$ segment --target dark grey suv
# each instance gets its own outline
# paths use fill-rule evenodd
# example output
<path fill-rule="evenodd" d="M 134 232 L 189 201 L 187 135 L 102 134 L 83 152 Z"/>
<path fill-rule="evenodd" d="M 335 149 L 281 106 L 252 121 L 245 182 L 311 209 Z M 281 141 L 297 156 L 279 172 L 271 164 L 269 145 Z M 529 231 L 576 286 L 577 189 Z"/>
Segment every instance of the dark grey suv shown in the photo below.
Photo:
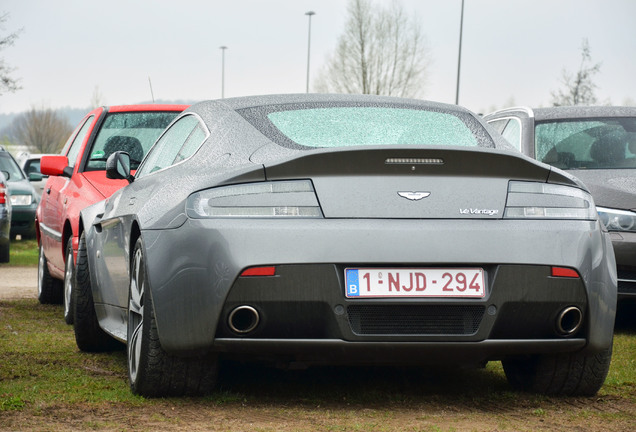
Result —
<path fill-rule="evenodd" d="M 28 177 L 25 174 L 11 154 L 2 147 L 0 147 L 0 169 L 3 173 L 8 187 L 12 209 L 11 232 L 11 237 L 14 238 L 19 234 L 23 238 L 35 238 L 35 214 L 39 200 L 39 195 L 36 191 L 31 182 L 41 179 L 41 175 L 34 174 Z"/>
<path fill-rule="evenodd" d="M 0 263 L 4 263 L 9 262 L 10 254 L 10 237 L 11 215 L 11 206 L 10 199 L 8 195 L 8 187 L 5 178 L 6 172 L 0 171 Z"/>
<path fill-rule="evenodd" d="M 526 155 L 569 172 L 584 182 L 593 195 L 601 220 L 611 235 L 617 263 L 619 299 L 636 299 L 636 107 L 621 107 L 597 106 L 593 107 L 508 108 L 487 115 L 483 118 L 500 133 L 514 146 Z"/>

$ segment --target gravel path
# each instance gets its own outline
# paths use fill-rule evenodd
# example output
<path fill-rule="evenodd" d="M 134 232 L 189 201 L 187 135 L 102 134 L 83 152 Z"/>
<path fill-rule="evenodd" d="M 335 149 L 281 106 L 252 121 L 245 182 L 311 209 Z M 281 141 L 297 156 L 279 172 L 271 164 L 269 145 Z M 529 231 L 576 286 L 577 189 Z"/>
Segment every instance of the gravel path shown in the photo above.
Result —
<path fill-rule="evenodd" d="M 27 298 L 37 298 L 37 267 L 8 267 L 0 266 L 0 300 Z"/>

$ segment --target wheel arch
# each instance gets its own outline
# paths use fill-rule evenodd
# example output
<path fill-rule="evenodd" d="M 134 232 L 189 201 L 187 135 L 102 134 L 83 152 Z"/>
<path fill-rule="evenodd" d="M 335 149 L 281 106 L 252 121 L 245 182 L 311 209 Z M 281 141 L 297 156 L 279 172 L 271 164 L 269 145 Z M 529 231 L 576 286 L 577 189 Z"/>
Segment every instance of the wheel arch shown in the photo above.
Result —
<path fill-rule="evenodd" d="M 64 262 L 66 265 L 66 246 L 69 238 L 72 238 L 73 234 L 72 225 L 71 227 L 71 222 L 67 219 L 64 223 L 62 234 L 62 246 L 63 250 L 62 254 L 64 258 Z M 77 243 L 73 244 L 74 254 L 74 259 L 76 259 Z"/>
<path fill-rule="evenodd" d="M 130 239 L 128 251 L 129 267 L 132 272 L 132 268 L 135 246 L 137 241 L 141 235 L 141 232 L 139 224 L 137 220 L 133 220 L 130 229 Z"/>

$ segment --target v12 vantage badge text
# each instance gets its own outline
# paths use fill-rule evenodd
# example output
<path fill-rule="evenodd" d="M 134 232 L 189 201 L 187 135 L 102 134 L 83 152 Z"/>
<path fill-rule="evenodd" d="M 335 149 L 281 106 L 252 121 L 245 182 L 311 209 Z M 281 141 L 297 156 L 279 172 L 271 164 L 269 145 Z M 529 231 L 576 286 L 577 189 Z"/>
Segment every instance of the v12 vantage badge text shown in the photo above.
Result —
<path fill-rule="evenodd" d="M 460 214 L 484 215 L 493 216 L 498 214 L 500 210 L 494 209 L 461 209 L 459 210 Z"/>

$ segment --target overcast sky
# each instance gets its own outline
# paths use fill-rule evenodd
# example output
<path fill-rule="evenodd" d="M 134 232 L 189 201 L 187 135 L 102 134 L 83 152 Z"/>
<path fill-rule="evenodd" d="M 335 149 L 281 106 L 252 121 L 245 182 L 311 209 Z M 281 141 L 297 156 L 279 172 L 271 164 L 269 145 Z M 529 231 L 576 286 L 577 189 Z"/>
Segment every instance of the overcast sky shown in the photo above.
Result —
<path fill-rule="evenodd" d="M 195 100 L 221 98 L 221 45 L 228 46 L 225 57 L 225 96 L 304 92 L 306 83 L 308 18 L 304 13 L 313 9 L 311 40 L 311 77 L 315 78 L 342 32 L 346 17 L 346 0 L 113 0 L 103 1 L 68 0 L 0 0 L 0 13 L 10 13 L 0 35 L 23 29 L 15 45 L 0 52 L 6 63 L 15 69 L 13 76 L 20 79 L 22 90 L 0 96 L 0 113 L 20 112 L 32 108 L 88 107 L 97 88 L 102 104 L 127 104 L 151 100 L 149 77 L 156 100 Z M 596 76 L 597 96 L 603 102 L 636 104 L 636 0 L 466 0 L 459 103 L 479 113 L 511 105 L 550 106 L 550 92 L 559 88 L 562 70 L 578 71 L 582 40 L 588 38 L 593 61 L 602 63 L 601 72 Z M 423 98 L 448 103 L 455 103 L 461 0 L 401 0 L 405 10 L 419 17 L 428 42 L 430 56 L 429 75 Z M 384 4 L 391 0 L 375 0 Z"/>

